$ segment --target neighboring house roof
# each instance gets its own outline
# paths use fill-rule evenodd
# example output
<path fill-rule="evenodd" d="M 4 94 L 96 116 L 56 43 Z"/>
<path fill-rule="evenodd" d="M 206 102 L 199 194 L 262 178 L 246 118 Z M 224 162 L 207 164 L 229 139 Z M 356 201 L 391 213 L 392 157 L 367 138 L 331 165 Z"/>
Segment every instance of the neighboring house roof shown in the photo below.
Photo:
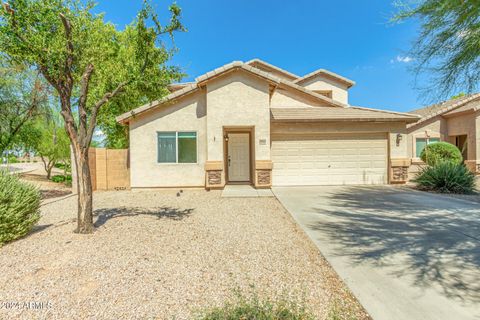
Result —
<path fill-rule="evenodd" d="M 460 107 L 450 111 L 443 114 L 443 116 L 452 116 L 470 112 L 474 112 L 480 110 L 480 99 L 476 99 L 476 100 L 471 101 Z"/>
<path fill-rule="evenodd" d="M 356 84 L 355 83 L 354 81 L 327 70 L 323 69 L 318 69 L 302 77 L 295 80 L 294 82 L 298 84 L 304 83 L 306 81 L 317 76 L 324 76 L 347 85 L 348 89 L 349 88 Z"/>
<path fill-rule="evenodd" d="M 174 92 L 178 90 L 182 89 L 187 86 L 195 83 L 193 82 L 185 82 L 181 83 L 174 83 L 167 85 L 167 89 L 171 92 Z"/>
<path fill-rule="evenodd" d="M 261 65 L 267 69 L 275 70 L 276 71 L 284 75 L 292 81 L 298 78 L 299 78 L 299 76 L 278 67 L 268 63 L 257 58 L 255 58 L 245 63 L 248 65 L 250 65 L 254 67 L 257 65 Z"/>
<path fill-rule="evenodd" d="M 118 116 L 116 119 L 118 122 L 125 123 L 131 118 L 139 114 L 149 110 L 170 101 L 194 92 L 207 83 L 207 82 L 234 70 L 243 70 L 268 81 L 273 84 L 291 89 L 328 104 L 333 107 L 337 107 L 342 108 L 347 106 L 340 102 L 331 99 L 322 95 L 309 90 L 288 80 L 282 79 L 259 69 L 251 66 L 240 61 L 235 61 L 207 73 L 196 78 L 194 83 L 185 85 L 182 89 L 176 91 L 158 100 L 154 101 Z"/>
<path fill-rule="evenodd" d="M 280 121 L 395 121 L 416 122 L 420 116 L 409 114 L 383 110 L 372 109 L 359 107 L 335 108 L 309 107 L 311 108 L 271 108 L 271 116 L 273 120 Z"/>
<path fill-rule="evenodd" d="M 446 114 L 463 107 L 468 108 L 478 105 L 471 103 L 476 102 L 480 99 L 480 93 L 476 93 L 462 97 L 445 101 L 441 103 L 435 104 L 422 108 L 410 111 L 410 113 L 417 114 L 422 117 L 419 121 L 413 124 L 409 125 L 409 127 L 415 126 L 435 117 L 441 115 L 446 115 Z"/>

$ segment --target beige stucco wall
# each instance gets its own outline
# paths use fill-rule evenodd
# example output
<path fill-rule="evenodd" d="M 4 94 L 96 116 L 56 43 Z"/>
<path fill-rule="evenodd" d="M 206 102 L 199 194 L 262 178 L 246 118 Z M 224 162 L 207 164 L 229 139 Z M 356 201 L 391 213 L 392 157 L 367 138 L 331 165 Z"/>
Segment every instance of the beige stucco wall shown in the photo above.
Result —
<path fill-rule="evenodd" d="M 476 117 L 471 114 L 466 114 L 460 116 L 447 119 L 447 135 L 453 138 L 448 138 L 445 140 L 451 143 L 456 143 L 452 136 L 463 135 L 467 135 L 468 141 L 467 139 L 468 150 L 467 159 L 463 160 L 473 160 L 477 159 L 477 151 L 478 147 L 476 139 L 477 136 L 476 131 Z"/>
<path fill-rule="evenodd" d="M 289 90 L 278 88 L 273 92 L 270 103 L 272 108 L 303 108 L 307 107 L 328 106 L 327 103 L 320 102 L 317 100 L 312 99 L 308 99 L 305 94 L 297 93 L 291 91 L 293 90 Z"/>
<path fill-rule="evenodd" d="M 473 152 L 473 153 L 475 156 L 475 158 L 471 160 L 480 160 L 480 112 L 477 111 L 475 115 L 475 120 L 473 121 L 475 124 L 475 129 L 471 131 L 475 132 L 475 137 L 471 139 L 475 141 L 475 142 L 473 145 L 475 149 Z"/>
<path fill-rule="evenodd" d="M 412 158 L 412 165 L 409 170 L 410 178 L 413 178 L 417 172 L 421 169 L 424 164 L 415 156 L 415 137 L 424 137 L 426 130 L 430 137 L 439 137 L 442 141 L 446 141 L 455 145 L 455 136 L 462 135 L 467 135 L 468 148 L 467 159 L 463 160 L 474 161 L 480 158 L 480 139 L 478 138 L 480 134 L 479 128 L 480 122 L 478 118 L 479 114 L 472 114 L 470 113 L 446 118 L 439 116 L 433 118 L 421 124 L 408 129 L 408 153 L 410 158 Z"/>
<path fill-rule="evenodd" d="M 248 126 L 254 126 L 255 160 L 270 160 L 270 132 L 269 85 L 267 81 L 262 80 L 243 71 L 237 71 L 231 74 L 221 77 L 212 81 L 207 84 L 206 100 L 208 105 L 207 122 L 208 161 L 223 161 L 223 131 L 224 127 Z M 260 145 L 258 141 L 265 138 L 266 145 Z"/>
<path fill-rule="evenodd" d="M 130 158 L 131 188 L 148 187 L 196 186 L 205 186 L 205 175 L 204 166 L 206 159 L 206 119 L 206 106 L 205 95 L 204 91 L 184 98 L 172 105 L 160 108 L 134 118 L 130 123 Z M 173 164 L 157 163 L 157 131 L 197 131 L 197 164 Z"/>
<path fill-rule="evenodd" d="M 451 143 L 455 143 L 454 136 L 461 135 L 468 135 L 468 159 L 464 160 L 471 160 L 478 159 L 479 154 L 477 154 L 480 147 L 480 141 L 477 140 L 478 134 L 476 131 L 478 127 L 476 123 L 478 120 L 478 115 L 469 114 L 459 115 L 460 116 L 446 118 L 439 116 L 433 118 L 421 124 L 408 129 L 408 147 L 409 157 L 415 160 L 415 146 L 414 148 L 415 137 L 425 137 L 425 131 L 427 131 L 428 135 L 432 137 L 440 137 L 442 141 L 446 141 Z"/>
<path fill-rule="evenodd" d="M 319 75 L 308 80 L 302 83 L 301 85 L 308 89 L 313 90 L 332 90 L 332 99 L 348 105 L 348 87 L 345 85 L 331 80 L 323 76 Z"/>
<path fill-rule="evenodd" d="M 384 133 L 389 142 L 389 159 L 404 159 L 409 158 L 405 122 L 354 122 L 304 123 L 270 123 L 270 107 L 284 107 L 293 106 L 311 107 L 318 106 L 318 102 L 313 102 L 299 94 L 287 94 L 283 91 L 273 91 L 273 97 L 268 82 L 242 70 L 238 70 L 219 77 L 208 82 L 205 87 L 196 93 L 180 99 L 168 105 L 151 110 L 132 119 L 130 123 L 130 156 L 131 188 L 145 187 L 204 186 L 206 177 L 205 166 L 206 162 L 220 162 L 220 169 L 224 158 L 224 128 L 254 127 L 254 160 L 259 161 L 271 159 L 271 135 L 282 134 L 296 135 L 322 133 Z M 197 164 L 157 164 L 157 131 L 197 131 Z M 397 134 L 401 134 L 402 138 L 397 145 Z M 260 144 L 260 140 L 265 140 L 265 144 Z"/>

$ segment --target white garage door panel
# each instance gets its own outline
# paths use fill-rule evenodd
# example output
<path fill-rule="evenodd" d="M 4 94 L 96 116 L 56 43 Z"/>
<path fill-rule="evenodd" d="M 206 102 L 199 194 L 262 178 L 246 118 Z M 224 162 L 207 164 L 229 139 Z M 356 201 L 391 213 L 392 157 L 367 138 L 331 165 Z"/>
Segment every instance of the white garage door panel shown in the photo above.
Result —
<path fill-rule="evenodd" d="M 387 143 L 386 134 L 346 134 L 337 136 L 329 135 L 322 135 L 294 138 L 287 136 L 272 136 L 272 159 L 274 163 L 272 184 L 276 186 L 297 185 L 331 185 L 354 184 L 386 184 L 388 179 L 387 164 Z"/>

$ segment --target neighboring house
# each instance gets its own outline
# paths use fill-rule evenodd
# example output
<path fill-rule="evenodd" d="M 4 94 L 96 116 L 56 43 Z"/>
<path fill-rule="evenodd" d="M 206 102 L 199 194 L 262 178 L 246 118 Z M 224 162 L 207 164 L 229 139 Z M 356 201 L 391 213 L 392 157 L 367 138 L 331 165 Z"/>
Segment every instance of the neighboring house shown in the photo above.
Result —
<path fill-rule="evenodd" d="M 195 82 L 170 85 L 171 94 L 119 116 L 117 120 L 121 123 L 129 125 L 130 143 L 130 177 L 132 188 L 172 187 L 195 187 L 220 188 L 229 183 L 249 183 L 260 189 L 272 186 L 364 184 L 402 183 L 407 180 L 410 158 L 407 148 L 407 124 L 418 122 L 419 116 L 403 113 L 350 106 L 348 102 L 348 91 L 354 82 L 337 74 L 321 69 L 301 77 L 257 59 L 247 62 L 233 62 L 198 77 Z"/>
<path fill-rule="evenodd" d="M 408 148 L 409 156 L 412 160 L 412 165 L 409 172 L 411 176 L 418 171 L 423 163 L 420 159 L 421 152 L 427 144 L 439 141 L 445 141 L 456 145 L 462 152 L 466 164 L 472 172 L 480 172 L 480 93 L 477 93 L 446 101 L 442 103 L 411 111 L 410 113 L 419 115 L 422 117 L 418 122 L 407 125 L 408 139 Z"/>

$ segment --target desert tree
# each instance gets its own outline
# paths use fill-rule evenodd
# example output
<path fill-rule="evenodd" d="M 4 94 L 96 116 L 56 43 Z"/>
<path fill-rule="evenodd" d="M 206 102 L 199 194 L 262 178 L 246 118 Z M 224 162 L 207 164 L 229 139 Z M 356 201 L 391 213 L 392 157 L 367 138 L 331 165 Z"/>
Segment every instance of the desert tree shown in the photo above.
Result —
<path fill-rule="evenodd" d="M 2 56 L 0 56 L 0 156 L 7 150 L 28 145 L 32 132 L 32 123 L 36 117 L 42 113 L 47 104 L 48 96 L 45 84 L 39 77 L 38 73 L 21 64 L 10 63 Z"/>
<path fill-rule="evenodd" d="M 76 233 L 90 233 L 94 230 L 92 206 L 92 185 L 89 167 L 88 151 L 96 126 L 99 112 L 124 93 L 132 86 L 140 87 L 144 84 L 155 80 L 148 76 L 164 66 L 165 56 L 171 54 L 161 36 L 168 35 L 172 37 L 174 32 L 184 30 L 179 20 L 181 9 L 174 4 L 170 6 L 170 20 L 166 25 L 162 25 L 151 6 L 146 1 L 134 21 L 120 31 L 114 24 L 106 22 L 103 15 L 93 13 L 94 5 L 91 1 L 73 0 L 12 0 L 4 4 L 0 16 L 0 45 L 7 56 L 11 59 L 34 67 L 54 89 L 59 98 L 64 125 L 72 147 L 77 175 L 78 203 L 78 219 Z"/>
<path fill-rule="evenodd" d="M 51 179 L 51 174 L 53 169 L 56 164 L 62 162 L 66 166 L 69 161 L 70 155 L 70 142 L 65 130 L 63 128 L 63 120 L 57 110 L 52 106 L 49 111 L 45 116 L 39 117 L 36 122 L 36 129 L 38 137 L 33 145 L 33 149 L 40 157 L 44 166 L 45 171 L 47 175 L 47 179 Z"/>
<path fill-rule="evenodd" d="M 417 75 L 422 74 L 430 74 L 432 78 L 428 80 L 429 84 L 424 88 L 430 96 L 445 98 L 462 91 L 470 93 L 478 89 L 480 77 L 480 0 L 401 0 L 394 3 L 400 9 L 393 21 L 403 21 L 409 19 L 414 19 L 420 23 L 420 32 L 411 49 L 410 53 L 415 63 L 414 70 Z"/>

